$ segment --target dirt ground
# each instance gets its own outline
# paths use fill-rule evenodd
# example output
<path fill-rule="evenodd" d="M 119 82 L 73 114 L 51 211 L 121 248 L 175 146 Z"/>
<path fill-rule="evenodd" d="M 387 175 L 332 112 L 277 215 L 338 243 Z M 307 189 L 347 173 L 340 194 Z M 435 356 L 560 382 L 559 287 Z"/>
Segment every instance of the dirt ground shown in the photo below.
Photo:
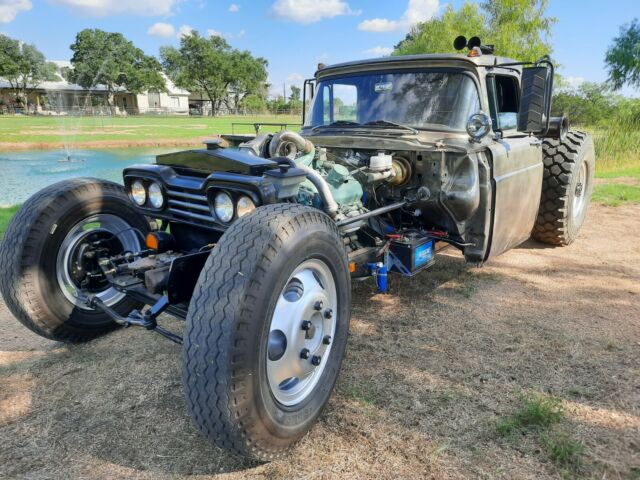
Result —
<path fill-rule="evenodd" d="M 537 391 L 560 399 L 566 412 L 562 427 L 585 448 L 576 477 L 640 479 L 640 205 L 614 208 L 592 207 L 581 238 L 570 247 L 554 249 L 530 242 L 494 260 L 480 269 L 467 267 L 455 253 L 441 255 L 432 270 L 412 279 L 390 277 L 391 294 L 377 295 L 370 281 L 355 284 L 354 306 L 348 351 L 334 397 L 317 425 L 289 458 L 269 464 L 250 464 L 211 446 L 200 437 L 187 415 L 181 394 L 179 348 L 154 334 L 135 329 L 121 330 L 85 345 L 68 346 L 41 339 L 18 324 L 1 304 L 0 310 L 0 478 L 204 479 L 218 475 L 222 478 L 558 478 L 571 475 L 554 464 L 540 442 L 525 433 L 509 439 L 497 435 L 496 424 L 519 408 L 522 396 Z M 167 326 L 178 330 L 181 323 L 171 320 Z"/>

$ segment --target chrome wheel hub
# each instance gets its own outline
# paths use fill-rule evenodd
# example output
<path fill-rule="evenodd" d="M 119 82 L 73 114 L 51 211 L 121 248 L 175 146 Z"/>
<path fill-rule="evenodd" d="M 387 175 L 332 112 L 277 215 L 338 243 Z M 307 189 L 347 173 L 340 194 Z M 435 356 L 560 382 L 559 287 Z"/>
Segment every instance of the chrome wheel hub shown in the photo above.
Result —
<path fill-rule="evenodd" d="M 316 386 L 323 372 L 330 354 L 336 327 L 337 295 L 334 278 L 327 264 L 317 258 L 306 261 L 299 265 L 290 277 L 279 296 L 271 321 L 267 346 L 267 377 L 270 389 L 277 401 L 286 406 L 296 405 L 306 399 Z"/>
<path fill-rule="evenodd" d="M 116 304 L 124 298 L 124 294 L 109 286 L 104 282 L 99 281 L 96 290 L 88 291 L 80 284 L 79 280 L 86 272 L 82 272 L 83 262 L 79 261 L 90 243 L 99 239 L 107 240 L 112 238 L 120 251 L 113 253 L 132 252 L 140 251 L 141 245 L 140 239 L 137 234 L 125 220 L 117 216 L 109 214 L 98 214 L 83 219 L 71 228 L 62 243 L 58 252 L 56 262 L 56 274 L 58 283 L 63 294 L 69 302 L 81 309 L 91 310 L 84 302 L 87 293 L 91 293 L 102 300 L 105 305 L 112 306 Z"/>
<path fill-rule="evenodd" d="M 576 183 L 572 205 L 572 216 L 574 219 L 578 218 L 581 214 L 584 207 L 586 203 L 586 196 L 588 173 L 587 169 L 587 165 L 584 161 L 580 167 L 578 174 L 578 178 Z"/>

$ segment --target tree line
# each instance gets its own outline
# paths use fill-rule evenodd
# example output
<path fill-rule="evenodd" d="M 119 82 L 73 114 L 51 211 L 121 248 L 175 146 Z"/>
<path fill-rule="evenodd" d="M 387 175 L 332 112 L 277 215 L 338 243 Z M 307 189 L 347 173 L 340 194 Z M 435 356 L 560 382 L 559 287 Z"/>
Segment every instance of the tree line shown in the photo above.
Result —
<path fill-rule="evenodd" d="M 90 91 L 102 86 L 105 90 L 108 106 L 114 106 L 114 95 L 121 89 L 135 94 L 150 90 L 166 91 L 166 82 L 161 72 L 166 73 L 176 86 L 195 93 L 200 93 L 211 102 L 211 112 L 214 116 L 224 107 L 236 111 L 242 107 L 263 109 L 267 107 L 267 97 L 269 86 L 267 82 L 267 59 L 253 56 L 250 52 L 233 48 L 220 36 L 203 37 L 196 31 L 181 37 L 179 47 L 161 47 L 159 59 L 146 54 L 120 33 L 107 32 L 99 29 L 85 29 L 78 33 L 71 47 L 73 54 L 71 61 L 72 68 L 62 69 L 61 73 L 65 80 L 77 84 Z M 25 103 L 29 93 L 33 92 L 45 81 L 56 81 L 57 65 L 46 61 L 45 57 L 35 46 L 21 42 L 4 35 L 0 35 L 0 77 L 6 79 L 15 92 L 17 103 Z"/>
<path fill-rule="evenodd" d="M 470 37 L 479 36 L 484 44 L 494 45 L 496 55 L 532 62 L 546 55 L 553 56 L 551 29 L 558 19 L 547 15 L 548 0 L 489 0 L 478 4 L 467 1 L 457 10 L 451 5 L 447 6 L 441 14 L 427 21 L 414 25 L 404 39 L 395 46 L 393 55 L 402 55 L 426 53 L 459 53 L 453 48 L 452 39 L 459 35 Z M 624 86 L 640 89 L 640 22 L 635 18 L 628 24 L 621 26 L 619 34 L 608 48 L 604 59 L 608 75 L 607 81 L 600 83 L 586 82 L 577 86 L 572 86 L 558 74 L 553 105 L 554 114 L 566 113 L 574 124 L 597 125 L 622 118 L 640 124 L 640 100 L 626 98 L 616 92 Z"/>

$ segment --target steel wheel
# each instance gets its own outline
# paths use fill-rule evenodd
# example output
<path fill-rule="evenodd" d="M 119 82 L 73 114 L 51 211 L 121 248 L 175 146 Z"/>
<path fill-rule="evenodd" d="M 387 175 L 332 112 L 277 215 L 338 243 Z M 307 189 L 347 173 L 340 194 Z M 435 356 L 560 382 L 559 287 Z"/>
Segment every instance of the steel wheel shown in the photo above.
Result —
<path fill-rule="evenodd" d="M 586 162 L 583 162 L 580 167 L 574 193 L 572 204 L 572 215 L 574 219 L 579 218 L 586 203 L 588 174 L 588 166 Z"/>
<path fill-rule="evenodd" d="M 133 230 L 127 221 L 115 215 L 109 214 L 98 214 L 83 219 L 71 228 L 62 243 L 58 252 L 56 263 L 56 277 L 61 290 L 66 299 L 78 308 L 90 310 L 84 303 L 83 298 L 88 292 L 98 297 L 108 306 L 113 306 L 122 300 L 125 295 L 107 284 L 104 279 L 96 278 L 93 287 L 88 288 L 81 285 L 81 279 L 85 279 L 89 272 L 82 272 L 83 264 L 82 257 L 91 243 L 102 240 L 111 247 L 109 253 L 113 255 L 128 251 L 132 252 L 139 251 L 141 247 L 139 234 Z"/>
<path fill-rule="evenodd" d="M 268 340 L 267 355 L 267 374 L 270 390 L 277 401 L 286 406 L 292 406 L 304 401 L 313 390 L 321 376 L 331 352 L 331 346 L 336 327 L 335 314 L 338 310 L 335 281 L 329 268 L 322 260 L 312 259 L 304 262 L 298 266 L 287 282 L 278 299 L 271 321 Z"/>

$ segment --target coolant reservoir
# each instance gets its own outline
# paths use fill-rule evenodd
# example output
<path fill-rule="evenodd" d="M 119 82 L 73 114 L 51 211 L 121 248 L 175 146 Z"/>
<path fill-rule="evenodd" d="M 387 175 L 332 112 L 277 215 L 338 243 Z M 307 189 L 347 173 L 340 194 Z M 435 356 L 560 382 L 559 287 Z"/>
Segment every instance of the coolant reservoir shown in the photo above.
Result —
<path fill-rule="evenodd" d="M 374 171 L 382 171 L 389 170 L 392 166 L 392 156 L 383 152 L 379 152 L 375 155 L 370 157 L 369 170 Z"/>

